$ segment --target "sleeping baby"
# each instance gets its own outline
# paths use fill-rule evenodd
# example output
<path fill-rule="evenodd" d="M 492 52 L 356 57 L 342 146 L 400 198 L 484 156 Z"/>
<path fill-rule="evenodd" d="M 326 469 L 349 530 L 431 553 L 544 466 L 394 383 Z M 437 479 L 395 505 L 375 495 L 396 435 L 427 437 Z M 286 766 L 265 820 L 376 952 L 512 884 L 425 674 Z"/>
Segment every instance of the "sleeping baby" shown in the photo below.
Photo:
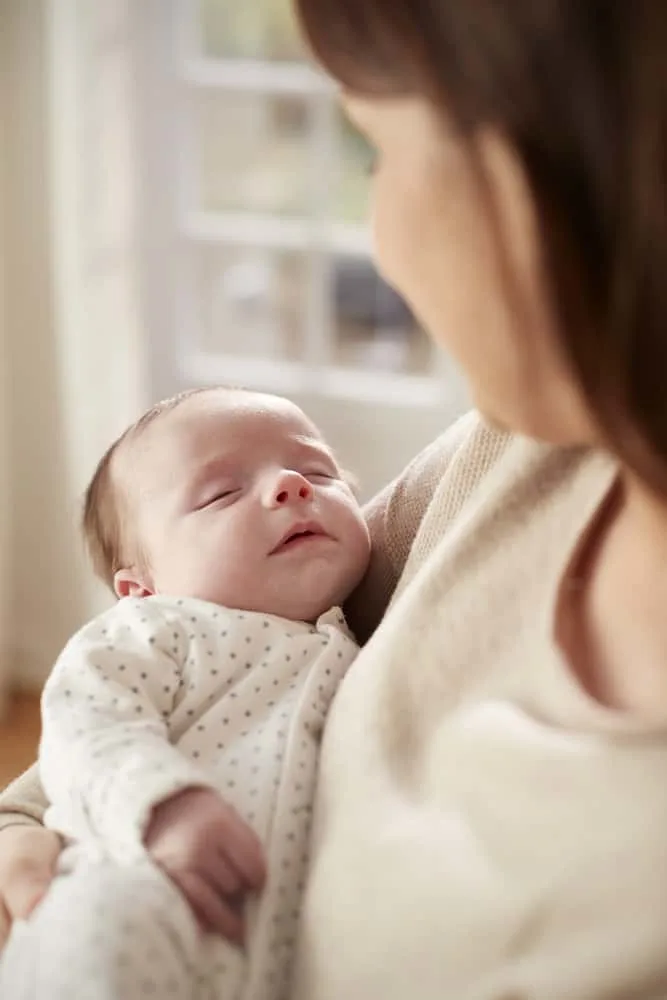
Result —
<path fill-rule="evenodd" d="M 0 964 L 0 995 L 17 1000 L 142 1000 L 146 997 L 276 1000 L 288 994 L 291 958 L 305 870 L 320 737 L 330 702 L 357 649 L 339 608 L 366 572 L 370 541 L 355 493 L 316 428 L 297 407 L 283 399 L 243 390 L 222 388 L 192 391 L 157 405 L 123 434 L 102 459 L 85 497 L 84 530 L 95 568 L 119 598 L 114 607 L 83 628 L 65 647 L 44 690 L 40 763 L 43 785 L 52 804 L 47 822 L 67 840 L 57 880 L 28 923 L 16 925 Z"/>

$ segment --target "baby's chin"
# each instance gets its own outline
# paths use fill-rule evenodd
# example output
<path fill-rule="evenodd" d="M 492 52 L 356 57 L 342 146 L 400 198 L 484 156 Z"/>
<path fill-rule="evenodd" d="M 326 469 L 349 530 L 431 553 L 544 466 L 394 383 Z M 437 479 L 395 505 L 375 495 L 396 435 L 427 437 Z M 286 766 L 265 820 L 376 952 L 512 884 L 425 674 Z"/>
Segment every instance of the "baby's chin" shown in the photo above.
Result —
<path fill-rule="evenodd" d="M 339 603 L 330 594 L 328 590 L 320 594 L 311 590 L 301 594 L 293 592 L 287 594 L 285 586 L 273 594 L 254 594 L 245 600 L 241 595 L 222 594 L 211 591 L 197 593 L 196 598 L 233 611 L 276 617 L 290 621 L 301 621 L 314 624 L 320 616 Z"/>
<path fill-rule="evenodd" d="M 336 581 L 331 581 L 318 587 L 317 585 L 305 586 L 301 593 L 283 594 L 278 595 L 276 601 L 272 603 L 273 607 L 270 611 L 268 606 L 263 611 L 291 621 L 300 621 L 310 623 L 314 623 L 331 608 L 341 606 L 351 591 L 351 587 L 344 589 L 340 586 L 336 586 Z"/>
<path fill-rule="evenodd" d="M 333 597 L 326 596 L 319 599 L 314 595 L 309 597 L 305 597 L 300 601 L 281 602 L 272 613 L 287 620 L 304 622 L 314 624 L 319 618 L 333 607 L 338 606 L 340 602 Z"/>

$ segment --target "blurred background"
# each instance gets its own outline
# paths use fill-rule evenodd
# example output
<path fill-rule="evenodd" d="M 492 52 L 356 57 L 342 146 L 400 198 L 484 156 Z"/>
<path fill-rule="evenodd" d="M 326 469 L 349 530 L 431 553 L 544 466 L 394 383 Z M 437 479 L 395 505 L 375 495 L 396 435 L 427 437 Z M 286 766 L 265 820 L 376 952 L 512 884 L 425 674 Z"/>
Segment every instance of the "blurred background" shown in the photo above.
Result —
<path fill-rule="evenodd" d="M 390 479 L 421 446 L 445 428 L 466 405 L 460 384 L 441 355 L 436 355 L 409 311 L 373 270 L 366 224 L 370 150 L 339 113 L 335 90 L 307 61 L 286 0 L 0 0 L 0 462 L 3 518 L 0 540 L 0 605 L 2 624 L 1 693 L 13 686 L 37 689 L 70 631 L 107 602 L 85 566 L 76 529 L 80 493 L 104 447 L 150 402 L 189 386 L 229 381 L 290 395 L 310 412 L 360 479 L 366 497 Z"/>

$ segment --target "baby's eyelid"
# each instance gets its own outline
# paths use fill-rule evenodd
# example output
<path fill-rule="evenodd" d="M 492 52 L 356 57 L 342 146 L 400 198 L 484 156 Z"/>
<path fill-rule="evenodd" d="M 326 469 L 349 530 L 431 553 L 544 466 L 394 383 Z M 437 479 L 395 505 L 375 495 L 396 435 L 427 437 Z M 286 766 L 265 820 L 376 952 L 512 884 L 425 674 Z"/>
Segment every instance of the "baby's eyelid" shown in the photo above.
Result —
<path fill-rule="evenodd" d="M 202 510 L 211 506 L 221 500 L 226 499 L 240 491 L 240 487 L 231 487 L 223 489 L 219 489 L 209 496 L 202 502 L 197 505 L 196 510 Z"/>
<path fill-rule="evenodd" d="M 308 470 L 303 474 L 307 477 L 319 477 L 334 480 L 340 478 L 336 470 L 320 468 L 321 469 L 314 468 Z"/>

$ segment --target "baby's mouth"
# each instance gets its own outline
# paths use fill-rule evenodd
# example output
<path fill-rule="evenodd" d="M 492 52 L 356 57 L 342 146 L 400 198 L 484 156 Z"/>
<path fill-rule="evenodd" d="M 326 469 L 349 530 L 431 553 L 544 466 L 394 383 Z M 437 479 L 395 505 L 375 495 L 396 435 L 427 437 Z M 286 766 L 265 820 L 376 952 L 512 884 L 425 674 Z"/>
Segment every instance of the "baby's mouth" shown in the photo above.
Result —
<path fill-rule="evenodd" d="M 271 555 L 275 554 L 293 549 L 312 542 L 318 539 L 324 539 L 329 537 L 319 525 L 310 524 L 293 527 L 285 534 L 276 547 L 272 550 Z"/>

